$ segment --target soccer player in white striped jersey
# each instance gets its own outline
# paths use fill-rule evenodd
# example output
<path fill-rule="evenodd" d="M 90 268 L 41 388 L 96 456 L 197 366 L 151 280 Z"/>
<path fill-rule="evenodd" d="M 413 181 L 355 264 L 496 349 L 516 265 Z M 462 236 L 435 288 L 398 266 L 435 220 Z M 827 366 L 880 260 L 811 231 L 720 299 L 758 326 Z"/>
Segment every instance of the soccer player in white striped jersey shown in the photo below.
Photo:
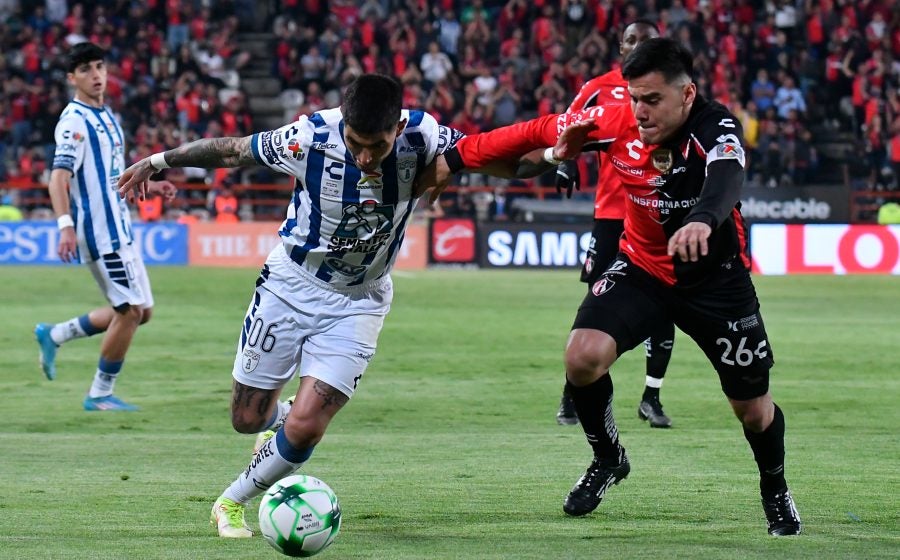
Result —
<path fill-rule="evenodd" d="M 58 346 L 71 340 L 104 332 L 99 361 L 93 382 L 83 402 L 84 409 L 89 411 L 112 410 L 132 411 L 138 408 L 121 400 L 112 393 L 136 328 L 150 320 L 154 300 L 142 258 L 133 246 L 133 233 L 127 204 L 117 194 L 117 181 L 125 166 L 124 133 L 112 112 L 104 103 L 107 74 L 104 49 L 86 41 L 70 49 L 67 79 L 75 91 L 73 99 L 62 112 L 55 131 L 56 149 L 49 185 L 49 192 L 59 229 L 58 254 L 63 262 L 85 262 L 110 305 L 57 324 L 39 323 L 35 329 L 43 372 L 52 381 L 56 375 L 55 359 Z M 150 190 L 161 193 L 166 200 L 174 199 L 176 189 L 168 180 L 150 184 Z"/>
<path fill-rule="evenodd" d="M 333 417 L 350 399 L 376 350 L 376 341 L 392 299 L 391 271 L 420 192 L 416 179 L 437 155 L 452 147 L 463 133 L 441 126 L 425 112 L 401 109 L 402 88 L 394 78 L 367 73 L 349 85 L 341 108 L 320 111 L 274 130 L 239 138 L 202 139 L 145 159 L 126 170 L 119 182 L 121 194 L 143 191 L 145 182 L 157 171 L 170 166 L 232 167 L 257 163 L 294 177 L 294 191 L 279 233 L 283 243 L 271 252 L 259 277 L 240 335 L 233 369 L 232 424 L 236 432 L 253 433 L 275 429 L 275 435 L 260 446 L 246 470 L 224 491 L 212 508 L 211 519 L 221 537 L 244 538 L 252 535 L 244 520 L 244 506 L 275 482 L 297 470 L 311 455 Z M 302 379 L 293 404 L 277 401 L 282 389 L 297 372 Z"/>

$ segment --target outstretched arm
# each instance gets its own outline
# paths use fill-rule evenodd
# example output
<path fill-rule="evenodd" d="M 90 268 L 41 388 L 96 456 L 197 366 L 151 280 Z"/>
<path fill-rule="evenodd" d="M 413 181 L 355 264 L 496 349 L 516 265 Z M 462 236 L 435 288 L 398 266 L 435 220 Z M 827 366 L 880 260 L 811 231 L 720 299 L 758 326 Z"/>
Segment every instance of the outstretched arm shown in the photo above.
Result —
<path fill-rule="evenodd" d="M 576 120 L 570 125 L 558 120 L 556 115 L 551 115 L 552 119 L 545 117 L 480 134 L 465 137 L 453 148 L 435 158 L 434 162 L 428 167 L 420 180 L 420 192 L 433 188 L 428 202 L 433 204 L 449 183 L 453 175 L 462 169 L 508 178 L 524 178 L 536 176 L 561 163 L 578 155 L 589 136 L 596 128 L 595 119 Z M 561 133 L 556 130 L 559 122 L 565 127 Z"/>
<path fill-rule="evenodd" d="M 150 176 L 168 167 L 191 167 L 210 168 L 237 167 L 251 164 L 255 162 L 251 149 L 251 135 L 242 138 L 234 137 L 201 139 L 162 153 L 158 153 L 143 159 L 126 169 L 118 181 L 118 193 L 123 197 L 130 191 L 143 198 L 148 191 L 148 181 Z"/>

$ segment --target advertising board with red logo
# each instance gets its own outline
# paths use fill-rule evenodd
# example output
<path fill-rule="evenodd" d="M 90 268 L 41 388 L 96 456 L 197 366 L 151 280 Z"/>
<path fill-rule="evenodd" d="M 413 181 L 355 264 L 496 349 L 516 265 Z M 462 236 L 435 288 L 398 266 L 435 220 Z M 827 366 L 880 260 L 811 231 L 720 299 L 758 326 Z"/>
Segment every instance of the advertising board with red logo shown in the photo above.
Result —
<path fill-rule="evenodd" d="M 754 224 L 751 229 L 751 251 L 754 273 L 769 275 L 802 274 L 900 274 L 900 226 L 852 225 L 812 225 Z"/>
<path fill-rule="evenodd" d="M 444 264 L 454 263 L 458 264 L 473 263 L 476 259 L 476 226 L 474 220 L 466 218 L 452 219 L 448 218 L 434 219 L 431 226 L 429 261 L 433 263 Z"/>

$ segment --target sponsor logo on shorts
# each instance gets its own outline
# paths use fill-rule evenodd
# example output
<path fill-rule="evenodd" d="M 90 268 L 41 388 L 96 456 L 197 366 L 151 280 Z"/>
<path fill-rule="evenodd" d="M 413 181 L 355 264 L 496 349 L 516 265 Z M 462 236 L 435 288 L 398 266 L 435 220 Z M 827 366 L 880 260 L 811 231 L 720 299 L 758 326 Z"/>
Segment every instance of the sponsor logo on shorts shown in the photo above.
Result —
<path fill-rule="evenodd" d="M 373 353 L 356 352 L 355 355 L 363 359 L 367 362 L 370 362 L 373 357 L 374 357 L 374 353 Z"/>
<path fill-rule="evenodd" d="M 615 282 L 609 278 L 605 277 L 597 281 L 592 287 L 592 292 L 595 296 L 599 296 L 611 290 L 615 286 Z"/>
<path fill-rule="evenodd" d="M 727 321 L 728 330 L 732 332 L 736 332 L 750 330 L 760 325 L 758 315 L 755 314 L 750 316 L 739 319 L 735 321 Z"/>
<path fill-rule="evenodd" d="M 248 348 L 243 352 L 242 361 L 242 367 L 244 372 L 249 374 L 255 370 L 258 365 L 261 355 Z"/>

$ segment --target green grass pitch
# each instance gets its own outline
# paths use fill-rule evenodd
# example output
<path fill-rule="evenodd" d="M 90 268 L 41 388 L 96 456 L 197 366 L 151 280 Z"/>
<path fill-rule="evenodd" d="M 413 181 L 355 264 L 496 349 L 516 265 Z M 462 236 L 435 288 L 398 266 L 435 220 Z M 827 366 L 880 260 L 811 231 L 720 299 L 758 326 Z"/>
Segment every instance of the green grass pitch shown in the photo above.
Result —
<path fill-rule="evenodd" d="M 562 349 L 583 288 L 573 271 L 542 272 L 433 270 L 395 275 L 395 299 L 375 356 L 355 398 L 337 418 L 303 471 L 324 480 L 336 491 L 344 510 L 343 531 L 322 559 L 406 559 L 857 558 L 898 558 L 900 544 L 900 279 L 888 277 L 763 277 L 756 280 L 776 359 L 771 389 L 787 416 L 787 473 L 804 522 L 804 536 L 777 540 L 766 535 L 751 452 L 721 392 L 714 372 L 694 344 L 680 333 L 661 397 L 676 427 L 667 431 L 651 429 L 635 415 L 644 376 L 642 351 L 626 354 L 614 368 L 616 417 L 634 468 L 629 478 L 609 492 L 600 509 L 583 519 L 566 518 L 561 501 L 590 459 L 580 427 L 557 426 L 554 417 L 563 381 Z M 139 413 L 85 413 L 80 406 L 96 364 L 99 339 L 78 340 L 60 349 L 57 381 L 46 381 L 38 368 L 32 330 L 35 322 L 64 320 L 103 303 L 86 268 L 0 268 L 3 298 L 0 385 L 0 559 L 257 559 L 281 557 L 258 537 L 237 542 L 219 539 L 207 521 L 212 502 L 249 460 L 253 437 L 234 433 L 229 422 L 230 371 L 239 328 L 257 275 L 255 270 L 151 268 L 156 304 L 155 319 L 139 331 L 117 386 L 117 394 L 143 407 Z M 256 529 L 256 501 L 248 511 L 250 526 Z"/>

